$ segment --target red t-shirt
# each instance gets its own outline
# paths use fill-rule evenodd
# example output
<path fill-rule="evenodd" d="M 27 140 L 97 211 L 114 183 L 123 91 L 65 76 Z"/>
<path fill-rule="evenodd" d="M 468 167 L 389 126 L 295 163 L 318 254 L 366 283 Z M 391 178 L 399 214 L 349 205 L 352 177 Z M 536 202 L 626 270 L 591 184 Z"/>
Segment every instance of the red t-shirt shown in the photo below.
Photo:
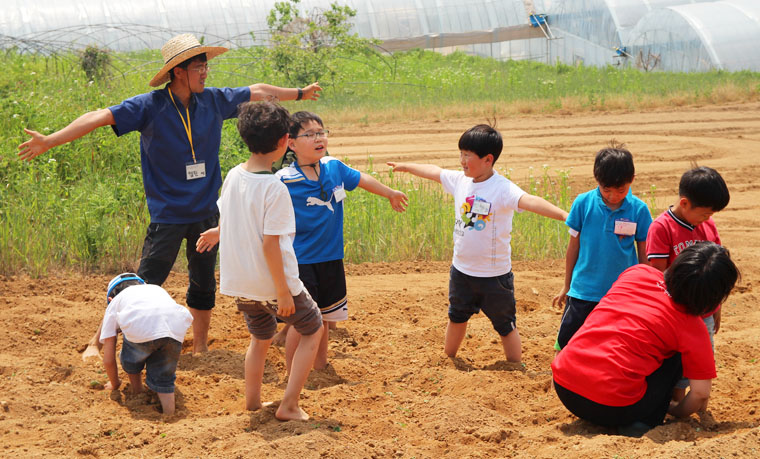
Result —
<path fill-rule="evenodd" d="M 682 354 L 683 374 L 685 378 L 701 380 L 713 379 L 716 375 L 713 353 L 706 327 L 701 317 L 687 314 L 682 306 L 672 301 L 666 289 L 662 272 L 650 266 L 639 264 L 624 271 L 588 317 L 583 325 L 558 355 L 552 364 L 553 376 L 559 385 L 588 399 L 607 406 L 627 406 L 639 401 L 646 391 L 646 377 L 658 369 L 664 360 L 678 352 Z"/>
<path fill-rule="evenodd" d="M 667 259 L 667 266 L 671 265 L 675 259 L 684 249 L 701 241 L 710 241 L 721 245 L 721 241 L 714 221 L 710 218 L 697 226 L 693 226 L 687 222 L 678 218 L 669 208 L 658 217 L 650 226 L 647 237 L 646 244 L 647 259 Z M 702 316 L 704 318 L 712 316 L 720 307 Z"/>

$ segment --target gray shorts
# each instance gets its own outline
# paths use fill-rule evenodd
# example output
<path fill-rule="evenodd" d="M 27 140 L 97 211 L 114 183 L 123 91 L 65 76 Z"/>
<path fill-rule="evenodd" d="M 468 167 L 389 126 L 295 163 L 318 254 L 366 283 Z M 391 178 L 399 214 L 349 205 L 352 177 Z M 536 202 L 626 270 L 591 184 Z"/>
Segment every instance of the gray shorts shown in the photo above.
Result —
<path fill-rule="evenodd" d="M 249 332 L 258 340 L 269 340 L 275 335 L 277 326 L 277 318 L 286 323 L 290 324 L 302 335 L 306 336 L 314 334 L 322 328 L 322 317 L 318 307 L 305 288 L 300 294 L 293 297 L 296 311 L 288 317 L 277 316 L 277 301 L 259 301 L 236 297 L 235 302 L 239 311 L 243 312 Z"/>

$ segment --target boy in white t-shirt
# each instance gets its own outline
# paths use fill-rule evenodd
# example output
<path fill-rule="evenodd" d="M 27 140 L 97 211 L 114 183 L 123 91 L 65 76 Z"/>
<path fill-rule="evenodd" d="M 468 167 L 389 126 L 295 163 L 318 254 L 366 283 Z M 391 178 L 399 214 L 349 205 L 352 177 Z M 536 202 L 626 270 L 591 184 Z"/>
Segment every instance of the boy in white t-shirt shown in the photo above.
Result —
<path fill-rule="evenodd" d="M 142 393 L 142 369 L 146 370 L 146 383 L 150 389 L 157 393 L 164 415 L 172 415 L 175 410 L 174 384 L 176 377 L 176 368 L 185 334 L 194 319 L 186 308 L 176 303 L 162 287 L 145 283 L 140 277 L 132 273 L 122 273 L 109 282 L 106 295 L 108 304 L 101 327 L 99 340 L 103 345 L 104 352 L 103 363 L 110 382 L 104 387 L 109 390 L 117 390 L 121 384 L 116 363 L 116 341 L 119 330 L 124 335 L 120 356 L 122 368 L 128 374 L 132 394 Z"/>
<path fill-rule="evenodd" d="M 245 359 L 245 380 L 246 408 L 253 411 L 262 408 L 261 391 L 266 355 L 276 331 L 276 316 L 293 326 L 302 336 L 294 355 L 286 389 L 275 415 L 278 420 L 305 420 L 310 417 L 298 405 L 300 393 L 312 367 L 321 335 L 322 321 L 320 311 L 299 278 L 298 266 L 292 242 L 296 228 L 294 211 L 287 187 L 271 173 L 272 163 L 283 155 L 287 147 L 290 118 L 288 111 L 274 103 L 245 103 L 240 106 L 238 116 L 238 131 L 251 152 L 248 160 L 229 171 L 224 181 L 218 203 L 220 214 L 220 227 L 202 233 L 195 248 L 200 251 L 208 250 L 219 240 L 220 266 L 220 290 L 222 294 L 236 297 L 237 308 L 243 313 L 252 338 Z"/>
<path fill-rule="evenodd" d="M 513 362 L 521 362 L 521 340 L 516 328 L 515 305 L 510 244 L 513 213 L 526 210 L 561 221 L 566 219 L 568 213 L 539 197 L 527 193 L 493 169 L 494 164 L 501 154 L 503 143 L 500 133 L 489 125 L 477 125 L 465 132 L 459 139 L 460 159 L 463 172 L 447 170 L 431 164 L 387 163 L 396 172 L 406 172 L 441 183 L 446 191 L 454 196 L 456 219 L 453 235 L 454 241 L 454 254 L 450 272 L 448 324 L 445 339 L 445 354 L 454 358 L 466 334 L 467 323 L 470 317 L 482 310 L 499 334 L 507 360 Z"/>

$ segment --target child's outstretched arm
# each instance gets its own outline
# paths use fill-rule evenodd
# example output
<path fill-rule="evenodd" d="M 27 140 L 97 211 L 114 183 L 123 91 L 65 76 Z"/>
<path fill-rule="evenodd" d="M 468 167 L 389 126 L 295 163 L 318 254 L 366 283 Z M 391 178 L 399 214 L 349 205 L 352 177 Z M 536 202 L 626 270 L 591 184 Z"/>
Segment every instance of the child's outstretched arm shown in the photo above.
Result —
<path fill-rule="evenodd" d="M 282 236 L 263 234 L 262 251 L 264 256 L 276 290 L 278 310 L 277 314 L 283 317 L 287 317 L 291 315 L 295 312 L 295 307 L 293 298 L 288 287 L 284 271 L 281 249 L 279 239 Z"/>
<path fill-rule="evenodd" d="M 518 202 L 518 208 L 520 209 L 529 211 L 540 215 L 562 221 L 567 220 L 568 213 L 538 196 L 528 194 L 524 194 Z"/>
<path fill-rule="evenodd" d="M 200 234 L 196 242 L 196 252 L 202 253 L 206 251 L 210 251 L 219 241 L 219 225 L 206 231 Z"/>
<path fill-rule="evenodd" d="M 408 172 L 414 175 L 441 183 L 440 177 L 442 170 L 440 167 L 429 164 L 405 163 L 386 162 L 386 164 L 391 167 L 394 172 Z"/>
<path fill-rule="evenodd" d="M 113 336 L 105 339 L 103 343 L 103 347 L 104 353 L 103 358 L 103 362 L 107 375 L 109 379 L 109 383 L 106 384 L 105 389 L 110 390 L 118 390 L 120 386 L 120 381 L 118 375 L 118 370 L 116 362 L 116 341 L 117 337 Z"/>
<path fill-rule="evenodd" d="M 361 172 L 360 179 L 358 186 L 370 192 L 388 199 L 393 210 L 400 212 L 404 212 L 408 204 L 408 197 L 403 192 L 389 188 L 389 187 L 381 183 L 373 177 L 371 175 Z"/>
<path fill-rule="evenodd" d="M 573 271 L 578 258 L 580 245 L 579 239 L 579 235 L 575 236 L 571 236 L 568 245 L 566 254 L 565 279 L 564 286 L 558 295 L 553 298 L 552 302 L 553 306 L 564 306 L 571 283 Z"/>

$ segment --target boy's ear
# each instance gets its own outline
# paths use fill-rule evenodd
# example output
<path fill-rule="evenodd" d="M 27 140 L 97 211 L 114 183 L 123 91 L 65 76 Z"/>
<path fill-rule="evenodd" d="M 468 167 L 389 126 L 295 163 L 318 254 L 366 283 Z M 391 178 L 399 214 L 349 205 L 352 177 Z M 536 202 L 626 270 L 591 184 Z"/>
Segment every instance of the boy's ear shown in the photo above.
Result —
<path fill-rule="evenodd" d="M 490 158 L 489 164 L 492 166 L 494 163 L 494 158 L 493 154 L 487 154 L 485 158 L 483 158 L 487 160 L 487 162 Z"/>
<path fill-rule="evenodd" d="M 277 144 L 278 148 L 278 149 L 285 148 L 289 145 L 289 134 L 286 133 L 284 136 L 279 139 Z"/>
<path fill-rule="evenodd" d="M 679 200 L 679 207 L 687 209 L 691 207 L 691 204 L 688 198 L 684 197 L 680 197 Z"/>

